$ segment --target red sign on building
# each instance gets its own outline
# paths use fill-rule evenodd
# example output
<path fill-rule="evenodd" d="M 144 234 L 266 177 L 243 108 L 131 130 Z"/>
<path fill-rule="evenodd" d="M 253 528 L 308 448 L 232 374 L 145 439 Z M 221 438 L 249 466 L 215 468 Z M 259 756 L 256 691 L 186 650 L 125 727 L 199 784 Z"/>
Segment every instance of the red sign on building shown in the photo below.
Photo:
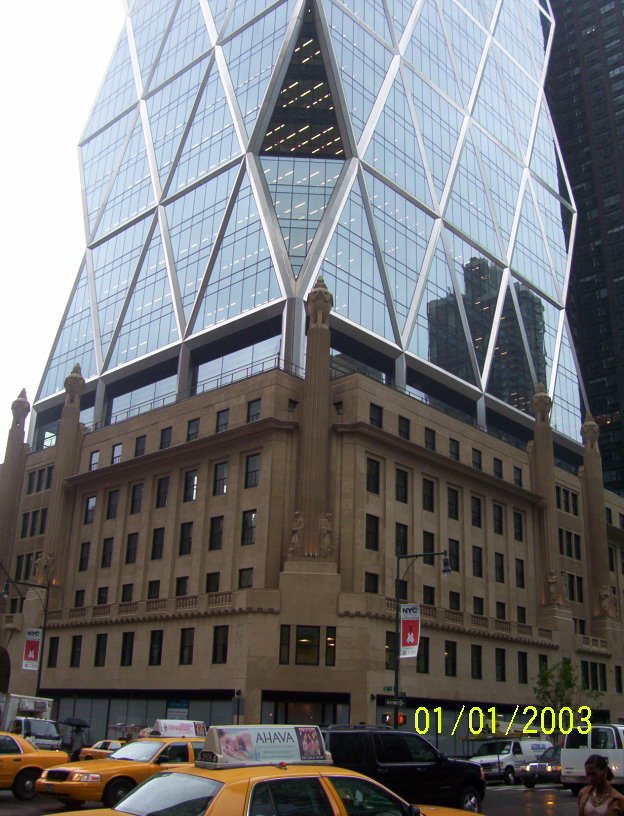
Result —
<path fill-rule="evenodd" d="M 418 652 L 418 648 L 420 636 L 420 606 L 417 604 L 401 604 L 400 614 L 401 624 L 401 628 L 400 658 L 416 657 Z"/>
<path fill-rule="evenodd" d="M 26 670 L 38 670 L 41 649 L 42 633 L 42 629 L 27 629 L 24 647 L 23 660 L 22 668 Z"/>

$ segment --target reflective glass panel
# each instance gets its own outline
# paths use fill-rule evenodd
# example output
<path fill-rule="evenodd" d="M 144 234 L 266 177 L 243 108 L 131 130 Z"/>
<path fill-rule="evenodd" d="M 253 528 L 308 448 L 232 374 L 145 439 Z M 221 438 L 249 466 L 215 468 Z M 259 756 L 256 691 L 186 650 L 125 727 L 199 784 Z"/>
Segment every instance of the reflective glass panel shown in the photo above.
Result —
<path fill-rule="evenodd" d="M 325 255 L 321 270 L 327 286 L 334 296 L 334 312 L 392 341 L 394 337 L 383 286 L 375 254 L 372 237 L 358 185 L 357 179 L 342 212 L 332 240 Z"/>
<path fill-rule="evenodd" d="M 459 0 L 460 5 L 475 17 L 475 19 L 482 23 L 489 28 L 494 9 L 496 6 L 496 0 Z"/>
<path fill-rule="evenodd" d="M 344 165 L 343 161 L 333 161 L 321 159 L 311 159 L 283 156 L 272 158 L 263 155 L 261 162 L 289 256 L 294 276 L 298 276 L 302 265 Z"/>
<path fill-rule="evenodd" d="M 228 35 L 242 27 L 253 18 L 265 11 L 271 6 L 275 5 L 279 0 L 272 2 L 265 0 L 238 0 L 234 5 L 234 10 L 228 20 L 224 35 Z M 290 6 L 292 11 L 293 4 L 291 1 Z"/>
<path fill-rule="evenodd" d="M 86 266 L 83 262 L 79 276 L 78 283 L 63 321 L 61 331 L 55 344 L 49 365 L 45 374 L 39 398 L 43 398 L 62 390 L 64 381 L 76 363 L 80 364 L 83 377 L 87 379 L 97 373 L 87 273 Z"/>
<path fill-rule="evenodd" d="M 545 100 L 542 100 L 536 133 L 530 163 L 531 170 L 553 189 L 570 201 L 570 195 L 563 176 L 556 148 L 556 138 L 551 118 Z"/>
<path fill-rule="evenodd" d="M 207 391 L 253 375 L 278 365 L 281 345 L 281 336 L 276 336 L 199 365 L 196 370 L 196 393 Z"/>
<path fill-rule="evenodd" d="M 461 105 L 462 100 L 449 50 L 442 26 L 435 0 L 426 0 L 419 16 L 413 33 L 405 52 L 405 58 L 435 86 L 443 90 Z"/>
<path fill-rule="evenodd" d="M 160 230 L 157 224 L 151 243 L 140 269 L 109 364 L 111 368 L 142 356 L 178 340 L 179 336 L 172 303 L 170 288 Z"/>
<path fill-rule="evenodd" d="M 539 95 L 539 87 L 527 77 L 525 73 L 499 48 L 493 44 L 490 53 L 490 58 L 494 57 L 501 73 L 503 86 L 510 103 L 511 116 L 516 128 L 520 142 L 522 154 L 526 155 L 533 120 Z"/>
<path fill-rule="evenodd" d="M 538 182 L 534 182 L 532 186 L 536 196 L 538 206 L 554 266 L 555 275 L 562 290 L 564 284 L 568 254 L 568 242 L 570 237 L 571 213 L 563 203 Z"/>
<path fill-rule="evenodd" d="M 137 55 L 144 87 L 146 86 L 157 53 L 163 39 L 174 8 L 177 0 L 151 0 L 151 2 L 144 6 L 131 16 L 132 27 L 136 48 Z"/>
<path fill-rule="evenodd" d="M 473 113 L 476 120 L 491 134 L 517 156 L 521 155 L 520 143 L 513 125 L 507 97 L 502 85 L 498 65 L 491 53 L 486 62 Z"/>
<path fill-rule="evenodd" d="M 562 433 L 571 438 L 581 441 L 580 433 L 582 400 L 578 377 L 576 373 L 577 367 L 572 353 L 567 324 L 564 322 L 561 348 L 558 362 L 551 417 L 551 425 Z"/>
<path fill-rule="evenodd" d="M 371 29 L 388 41 L 389 44 L 391 40 L 390 32 L 385 14 L 383 0 L 337 0 L 351 11 L 353 15 L 364 22 Z"/>
<path fill-rule="evenodd" d="M 486 33 L 467 16 L 452 0 L 441 0 L 440 5 L 443 11 L 443 18 L 456 68 L 457 76 L 464 95 L 464 102 L 467 102 L 473 87 L 477 70 L 486 41 Z"/>
<path fill-rule="evenodd" d="M 371 174 L 366 174 L 366 183 L 370 203 L 373 210 L 375 225 L 398 320 L 402 331 L 412 302 L 433 225 L 434 220 L 405 198 Z"/>
<path fill-rule="evenodd" d="M 110 407 L 110 418 L 113 423 L 122 421 L 128 418 L 163 406 L 174 402 L 176 398 L 177 376 L 173 375 L 113 398 Z"/>
<path fill-rule="evenodd" d="M 186 317 L 188 319 L 226 208 L 239 167 L 237 165 L 225 172 L 220 174 L 167 205 L 165 211 L 168 224 L 171 248 L 181 297 Z"/>
<path fill-rule="evenodd" d="M 539 222 L 530 186 L 526 185 L 521 216 L 511 257 L 511 266 L 524 277 L 555 300 L 559 301 L 562 295 L 556 284 L 546 249 L 544 237 Z"/>
<path fill-rule="evenodd" d="M 410 15 L 415 4 L 415 0 L 396 0 L 388 4 L 391 21 L 397 41 L 399 41 L 407 24 Z"/>
<path fill-rule="evenodd" d="M 499 15 L 497 24 L 494 33 L 496 39 L 536 81 L 540 81 L 545 55 L 544 51 L 545 45 L 542 24 L 543 17 L 535 3 L 530 0 L 504 0 Z"/>
<path fill-rule="evenodd" d="M 199 0 L 182 0 L 174 19 L 173 24 L 166 38 L 163 50 L 158 60 L 154 74 L 150 83 L 150 88 L 155 88 L 185 66 L 210 49 L 210 42 Z"/>
<path fill-rule="evenodd" d="M 548 390 L 550 384 L 557 336 L 561 311 L 556 307 L 533 291 L 527 285 L 515 280 L 513 284 L 519 306 L 520 314 L 527 338 L 529 351 L 532 359 L 537 381 L 542 383 Z"/>
<path fill-rule="evenodd" d="M 84 132 L 83 139 L 94 133 L 136 102 L 137 97 L 127 37 L 124 29 L 121 35 L 103 84 Z"/>
<path fill-rule="evenodd" d="M 225 15 L 229 1 L 230 0 L 208 0 L 208 4 L 218 31 Z"/>
<path fill-rule="evenodd" d="M 193 329 L 196 332 L 281 297 L 281 292 L 256 204 L 249 182 L 246 177 L 239 192 L 214 264 Z"/>

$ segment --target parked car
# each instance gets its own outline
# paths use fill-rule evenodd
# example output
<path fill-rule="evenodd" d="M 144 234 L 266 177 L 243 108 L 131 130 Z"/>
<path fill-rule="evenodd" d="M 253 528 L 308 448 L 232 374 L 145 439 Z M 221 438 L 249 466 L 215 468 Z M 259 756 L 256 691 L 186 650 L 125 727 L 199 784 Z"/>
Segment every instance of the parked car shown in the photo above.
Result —
<path fill-rule="evenodd" d="M 486 785 L 482 769 L 472 762 L 448 758 L 422 737 L 416 734 L 378 726 L 331 726 L 322 733 L 335 765 L 359 772 L 380 782 L 407 801 L 436 805 L 447 805 L 474 812 L 479 811 L 485 795 Z"/>
<path fill-rule="evenodd" d="M 515 783 L 521 767 L 536 760 L 546 749 L 553 745 L 549 740 L 537 739 L 493 738 L 484 741 L 471 759 L 482 767 L 486 780 L 501 780 L 510 785 Z"/>
<path fill-rule="evenodd" d="M 535 761 L 522 766 L 519 771 L 519 778 L 526 788 L 532 788 L 538 783 L 553 783 L 557 784 L 561 782 L 561 746 L 551 746 Z"/>
<path fill-rule="evenodd" d="M 11 790 L 16 798 L 22 800 L 32 799 L 36 795 L 35 782 L 46 768 L 56 765 L 69 759 L 67 753 L 59 750 L 39 749 L 26 739 L 18 735 L 0 731 L 0 790 Z"/>
<path fill-rule="evenodd" d="M 101 740 L 88 747 L 82 748 L 79 756 L 79 760 L 90 760 L 103 758 L 122 747 L 125 743 L 124 741 L 116 740 Z"/>

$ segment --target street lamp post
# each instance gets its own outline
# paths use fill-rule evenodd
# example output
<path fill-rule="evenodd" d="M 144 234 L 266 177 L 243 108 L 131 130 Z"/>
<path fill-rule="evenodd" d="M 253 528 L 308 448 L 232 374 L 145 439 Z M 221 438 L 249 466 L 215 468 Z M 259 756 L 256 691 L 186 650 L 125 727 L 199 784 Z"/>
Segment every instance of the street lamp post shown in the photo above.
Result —
<path fill-rule="evenodd" d="M 396 701 L 400 696 L 400 606 L 401 602 L 400 593 L 400 584 L 415 560 L 429 556 L 433 557 L 438 556 L 443 556 L 442 573 L 447 576 L 452 571 L 448 557 L 447 550 L 432 552 L 424 552 L 413 554 L 396 554 L 395 604 L 395 643 L 394 666 L 394 697 Z M 398 729 L 398 723 L 399 715 L 398 706 L 394 705 L 394 727 Z M 408 560 L 409 562 L 401 576 L 401 560 Z"/>
<path fill-rule="evenodd" d="M 37 597 L 42 605 L 43 611 L 43 621 L 41 629 L 41 639 L 37 671 L 36 690 L 35 696 L 39 697 L 40 693 L 42 672 L 48 612 L 49 592 L 52 585 L 50 582 L 38 583 L 14 580 L 7 575 L 2 596 L 7 599 L 10 585 L 17 586 L 23 586 L 35 589 L 45 589 L 45 603 L 38 592 Z"/>

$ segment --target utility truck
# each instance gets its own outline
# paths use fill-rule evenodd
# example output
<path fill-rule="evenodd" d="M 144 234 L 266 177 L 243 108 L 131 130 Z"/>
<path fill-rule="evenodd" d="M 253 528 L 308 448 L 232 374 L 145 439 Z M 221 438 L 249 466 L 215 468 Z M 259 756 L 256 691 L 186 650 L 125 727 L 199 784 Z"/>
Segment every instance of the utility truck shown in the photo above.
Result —
<path fill-rule="evenodd" d="M 0 694 L 0 730 L 17 734 L 28 740 L 37 747 L 49 749 L 61 749 L 61 737 L 57 723 L 50 718 L 52 707 L 52 699 L 14 694 Z"/>

